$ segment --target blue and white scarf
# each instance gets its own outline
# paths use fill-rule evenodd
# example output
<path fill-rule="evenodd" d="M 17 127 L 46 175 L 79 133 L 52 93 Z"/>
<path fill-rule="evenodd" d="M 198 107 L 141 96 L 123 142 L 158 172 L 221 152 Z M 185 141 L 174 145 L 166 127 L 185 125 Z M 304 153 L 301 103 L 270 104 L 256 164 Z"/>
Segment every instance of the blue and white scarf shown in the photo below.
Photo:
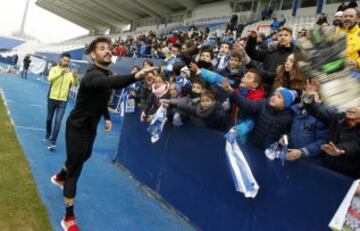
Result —
<path fill-rule="evenodd" d="M 166 113 L 167 115 L 167 110 L 165 107 L 161 106 L 159 108 L 153 116 L 152 120 L 151 121 L 147 130 L 151 135 L 151 142 L 153 143 L 157 142 L 160 138 L 164 126 L 167 120 Z"/>
<path fill-rule="evenodd" d="M 226 140 L 226 154 L 234 182 L 236 190 L 244 194 L 246 198 L 255 198 L 257 194 L 260 187 L 257 183 L 247 162 L 243 154 L 236 141 L 236 140 L 228 138 Z"/>

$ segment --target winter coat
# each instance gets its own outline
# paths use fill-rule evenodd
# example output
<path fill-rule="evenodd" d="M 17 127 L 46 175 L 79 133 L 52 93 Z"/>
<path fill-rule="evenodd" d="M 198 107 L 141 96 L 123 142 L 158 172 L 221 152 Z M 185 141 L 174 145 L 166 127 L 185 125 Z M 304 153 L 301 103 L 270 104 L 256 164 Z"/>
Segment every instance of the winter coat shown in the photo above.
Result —
<path fill-rule="evenodd" d="M 145 82 L 143 82 L 141 86 L 140 97 L 140 105 L 143 111 L 144 111 L 146 107 L 147 101 L 151 95 L 152 94 L 151 90 L 151 86 L 150 86 Z"/>
<path fill-rule="evenodd" d="M 160 100 L 163 99 L 170 99 L 170 94 L 168 90 L 167 93 L 161 97 L 159 97 L 155 96 L 152 92 L 151 94 L 148 99 L 147 99 L 145 104 L 143 110 L 144 111 L 146 115 L 150 115 L 154 114 L 161 105 Z"/>
<path fill-rule="evenodd" d="M 248 90 L 240 88 L 239 89 L 235 89 L 235 92 L 244 96 L 249 100 L 252 101 L 256 101 L 263 100 L 265 95 L 265 91 L 262 85 L 259 87 L 254 89 Z M 234 105 L 232 101 L 232 117 L 234 120 L 232 121 L 239 121 L 250 118 L 246 114 L 242 112 L 242 110 Z M 246 93 L 244 92 L 245 90 L 246 92 Z"/>
<path fill-rule="evenodd" d="M 293 110 L 295 115 L 292 123 L 291 130 L 289 137 L 289 148 L 294 149 L 300 149 L 305 157 L 313 157 L 318 155 L 322 153 L 321 145 L 327 143 L 328 135 L 328 129 L 326 125 L 313 116 L 309 114 L 307 110 L 304 108 L 302 103 L 292 105 L 291 109 Z"/>
<path fill-rule="evenodd" d="M 235 103 L 238 107 L 246 113 L 246 114 L 255 116 L 255 127 L 253 131 L 249 135 L 249 141 L 257 146 L 265 149 L 275 142 L 279 139 L 281 135 L 286 134 L 290 131 L 292 120 L 294 115 L 291 109 L 277 110 L 273 108 L 269 105 L 269 100 L 265 99 L 260 101 L 251 101 L 240 95 L 234 92 L 230 96 L 230 100 Z"/>
<path fill-rule="evenodd" d="M 349 176 L 358 178 L 360 175 L 360 126 L 359 122 L 355 127 L 349 127 L 346 122 L 346 118 L 344 113 L 337 113 L 319 105 L 311 105 L 309 108 L 310 113 L 323 122 L 329 126 L 329 141 L 333 142 L 337 147 L 345 151 L 345 154 L 335 157 L 328 155 L 324 155 L 324 165 L 329 168 Z"/>
<path fill-rule="evenodd" d="M 213 107 L 206 110 L 202 109 L 200 103 L 195 106 L 187 103 L 183 101 L 175 100 L 170 100 L 171 104 L 181 111 L 186 113 L 190 116 L 192 121 L 197 124 L 204 126 L 210 129 L 224 132 L 228 130 L 230 125 L 230 118 L 218 104 L 215 104 Z"/>
<path fill-rule="evenodd" d="M 346 40 L 347 44 L 346 53 L 346 57 L 348 61 L 355 61 L 357 69 L 360 70 L 360 26 L 358 25 L 353 26 L 350 30 L 346 30 L 342 28 L 338 27 L 336 33 L 345 32 L 346 34 Z"/>

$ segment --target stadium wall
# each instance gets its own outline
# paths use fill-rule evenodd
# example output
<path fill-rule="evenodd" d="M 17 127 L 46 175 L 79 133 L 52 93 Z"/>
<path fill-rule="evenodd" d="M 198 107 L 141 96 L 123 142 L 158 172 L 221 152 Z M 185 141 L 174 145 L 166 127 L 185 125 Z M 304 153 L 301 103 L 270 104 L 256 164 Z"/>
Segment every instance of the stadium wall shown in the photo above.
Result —
<path fill-rule="evenodd" d="M 324 3 L 322 12 L 328 15 L 328 20 L 330 20 L 337 10 L 337 9 L 340 4 L 339 3 L 337 4 L 325 4 Z M 316 6 L 314 6 L 312 7 L 299 8 L 298 7 L 296 16 L 315 16 L 316 14 Z M 279 18 L 282 14 L 283 15 L 288 18 L 292 16 L 292 9 L 288 9 L 290 10 L 275 11 L 274 14 L 274 16 L 278 16 Z"/>
<path fill-rule="evenodd" d="M 203 230 L 306 230 L 326 230 L 327 226 L 351 184 L 353 180 L 306 161 L 288 162 L 283 168 L 279 161 L 271 161 L 267 159 L 262 151 L 250 145 L 246 145 L 241 147 L 247 160 L 260 187 L 257 197 L 253 199 L 246 199 L 242 193 L 236 191 L 229 171 L 225 154 L 225 142 L 223 134 L 190 124 L 177 128 L 167 124 L 159 141 L 153 145 L 150 141 L 150 135 L 147 131 L 147 124 L 140 122 L 140 112 L 125 115 L 123 125 L 115 160 L 132 173 L 134 177 L 151 189 Z"/>

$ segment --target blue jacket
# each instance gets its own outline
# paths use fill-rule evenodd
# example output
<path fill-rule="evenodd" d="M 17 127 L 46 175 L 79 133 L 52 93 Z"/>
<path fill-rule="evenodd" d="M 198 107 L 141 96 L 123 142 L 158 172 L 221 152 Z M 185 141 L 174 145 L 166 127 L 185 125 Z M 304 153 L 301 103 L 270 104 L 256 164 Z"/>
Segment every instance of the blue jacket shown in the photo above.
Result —
<path fill-rule="evenodd" d="M 328 135 L 328 129 L 326 125 L 308 113 L 308 111 L 304 108 L 302 102 L 291 107 L 295 115 L 292 124 L 291 131 L 289 137 L 289 148 L 294 149 L 301 149 L 304 156 L 316 156 L 322 153 L 321 145 L 327 143 Z"/>

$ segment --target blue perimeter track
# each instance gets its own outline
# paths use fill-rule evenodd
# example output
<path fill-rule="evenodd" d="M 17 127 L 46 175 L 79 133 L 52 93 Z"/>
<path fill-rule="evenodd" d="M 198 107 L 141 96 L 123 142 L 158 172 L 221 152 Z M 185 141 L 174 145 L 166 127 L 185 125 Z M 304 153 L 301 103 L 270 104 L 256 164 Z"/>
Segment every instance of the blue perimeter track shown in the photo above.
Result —
<path fill-rule="evenodd" d="M 142 190 L 140 185 L 137 181 L 114 166 L 111 161 L 116 151 L 120 134 L 120 118 L 116 115 L 112 115 L 113 121 L 113 130 L 108 133 L 103 132 L 103 120 L 99 123 L 97 136 L 91 158 L 85 163 L 78 185 L 75 207 L 75 212 L 80 229 L 88 231 L 97 230 L 111 231 L 119 230 L 140 231 L 144 230 L 171 231 L 177 231 L 196 230 L 192 226 L 173 211 L 168 209 L 159 201 L 149 196 Z M 69 100 L 63 120 L 57 143 L 57 149 L 54 153 L 47 150 L 48 143 L 44 142 L 46 116 L 47 112 L 47 96 L 49 88 L 49 84 L 36 80 L 40 76 L 29 74 L 27 80 L 0 72 L 0 88 L 14 124 L 17 136 L 29 165 L 42 201 L 46 207 L 54 230 L 58 231 L 62 230 L 60 223 L 65 211 L 63 202 L 62 191 L 50 183 L 50 177 L 59 171 L 63 165 L 66 157 L 65 146 L 65 121 L 74 105 L 74 100 Z"/>

